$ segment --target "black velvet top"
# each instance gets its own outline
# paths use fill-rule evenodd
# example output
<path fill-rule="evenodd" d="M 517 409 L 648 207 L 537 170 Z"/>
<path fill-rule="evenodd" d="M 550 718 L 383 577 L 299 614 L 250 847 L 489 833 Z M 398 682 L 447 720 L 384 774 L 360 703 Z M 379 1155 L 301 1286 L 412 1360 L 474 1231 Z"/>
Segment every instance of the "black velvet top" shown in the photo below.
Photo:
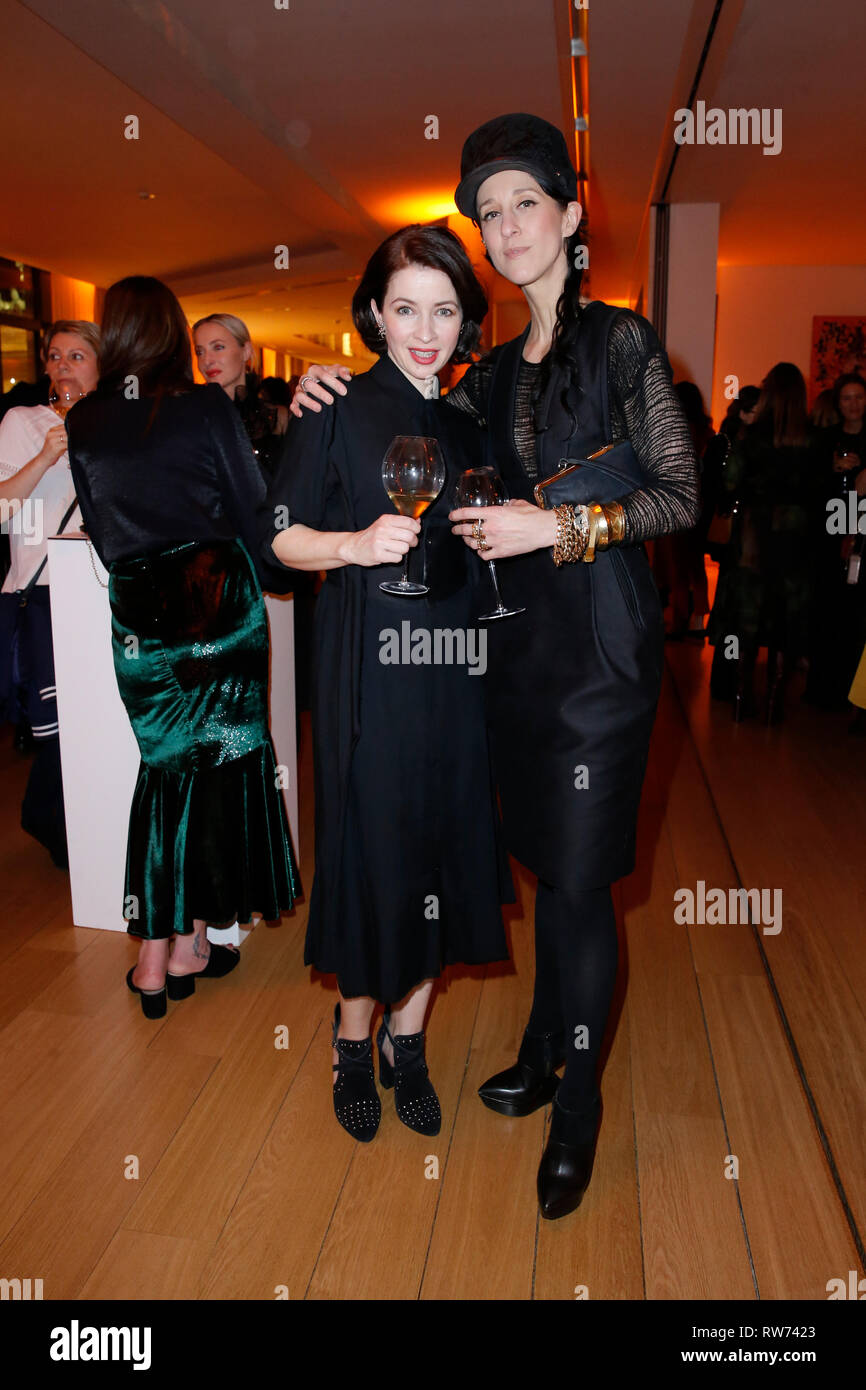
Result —
<path fill-rule="evenodd" d="M 127 400 L 122 393 L 95 394 L 77 403 L 66 417 L 70 463 L 86 531 L 105 566 L 189 541 L 240 538 L 256 565 L 263 587 L 281 590 L 287 587 L 283 566 L 267 567 L 258 540 L 266 504 L 266 485 L 236 408 L 221 387 L 211 382 L 179 395 Z"/>

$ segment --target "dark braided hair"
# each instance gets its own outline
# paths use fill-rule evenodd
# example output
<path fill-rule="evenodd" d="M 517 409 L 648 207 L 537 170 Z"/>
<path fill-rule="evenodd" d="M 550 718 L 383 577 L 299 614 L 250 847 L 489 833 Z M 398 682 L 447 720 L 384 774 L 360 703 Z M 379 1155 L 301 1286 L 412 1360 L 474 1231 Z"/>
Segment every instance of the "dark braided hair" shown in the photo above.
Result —
<path fill-rule="evenodd" d="M 567 262 L 566 279 L 556 307 L 556 316 L 550 351 L 544 362 L 541 375 L 540 390 L 543 396 L 548 384 L 551 370 L 555 365 L 562 371 L 564 379 L 561 403 L 570 416 L 572 431 L 576 426 L 576 420 L 568 402 L 568 390 L 577 382 L 577 369 L 576 344 L 582 313 L 580 302 L 580 293 L 584 267 L 576 263 L 578 249 L 585 245 L 579 224 L 574 233 L 566 239 L 565 251 Z M 545 178 L 536 176 L 536 180 L 544 192 L 555 199 L 564 211 L 568 206 L 568 201 Z"/>

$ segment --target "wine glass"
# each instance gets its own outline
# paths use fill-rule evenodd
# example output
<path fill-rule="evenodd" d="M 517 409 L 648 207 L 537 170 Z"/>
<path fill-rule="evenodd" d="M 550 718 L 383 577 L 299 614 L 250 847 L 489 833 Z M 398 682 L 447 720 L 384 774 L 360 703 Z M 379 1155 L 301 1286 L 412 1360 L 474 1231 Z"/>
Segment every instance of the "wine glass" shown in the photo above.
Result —
<path fill-rule="evenodd" d="M 488 466 L 466 470 L 457 481 L 454 491 L 455 507 L 483 508 L 489 506 L 504 505 L 507 495 L 502 479 Z M 479 615 L 479 621 L 487 621 L 516 615 L 525 611 L 524 607 L 508 608 L 504 605 L 500 591 L 494 562 L 490 560 L 485 562 L 488 566 L 497 602 L 496 608 L 487 614 Z"/>
<path fill-rule="evenodd" d="M 57 388 L 52 384 L 49 395 L 48 404 L 60 417 L 64 422 L 70 407 L 87 394 L 79 388 L 58 392 Z"/>
<path fill-rule="evenodd" d="M 445 465 L 437 439 L 423 436 L 396 436 L 386 452 L 382 467 L 382 476 L 384 487 L 397 512 L 401 515 L 419 519 L 443 488 L 446 477 Z M 428 586 L 408 581 L 409 552 L 407 550 L 401 581 L 383 581 L 379 587 L 384 592 L 405 596 L 419 596 L 429 592 Z"/>
<path fill-rule="evenodd" d="M 846 450 L 844 445 L 839 445 L 834 451 L 834 459 L 835 471 L 841 474 L 840 484 L 843 495 L 847 495 L 850 490 L 853 468 L 859 461 L 858 455 Z"/>

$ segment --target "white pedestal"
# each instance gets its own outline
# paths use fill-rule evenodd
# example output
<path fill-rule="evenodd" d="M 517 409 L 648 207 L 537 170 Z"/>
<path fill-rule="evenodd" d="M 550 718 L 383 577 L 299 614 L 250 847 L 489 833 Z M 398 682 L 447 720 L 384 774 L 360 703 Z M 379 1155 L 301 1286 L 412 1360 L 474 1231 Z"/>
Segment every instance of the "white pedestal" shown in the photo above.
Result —
<path fill-rule="evenodd" d="M 122 914 L 129 812 L 140 761 L 138 748 L 117 688 L 113 662 L 107 589 L 98 584 L 85 538 L 76 532 L 48 539 L 51 604 L 61 758 L 74 925 L 124 931 L 128 928 Z M 299 855 L 298 828 L 293 597 L 266 595 L 271 645 L 270 721 L 277 762 L 288 770 L 283 793 L 295 851 Z M 237 944 L 249 933 L 236 924 L 226 929 L 208 929 L 213 940 Z M 103 583 L 107 583 L 107 574 L 93 552 L 93 560 Z"/>

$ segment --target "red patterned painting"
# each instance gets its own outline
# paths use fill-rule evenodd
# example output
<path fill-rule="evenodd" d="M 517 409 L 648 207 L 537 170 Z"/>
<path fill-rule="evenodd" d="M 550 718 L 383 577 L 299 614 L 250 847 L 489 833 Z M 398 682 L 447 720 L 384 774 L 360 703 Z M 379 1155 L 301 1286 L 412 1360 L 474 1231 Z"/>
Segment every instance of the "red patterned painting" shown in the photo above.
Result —
<path fill-rule="evenodd" d="M 813 402 L 820 392 L 831 387 L 837 378 L 844 373 L 855 371 L 866 376 L 866 316 L 814 316 L 813 321 L 810 381 L 810 401 Z"/>

